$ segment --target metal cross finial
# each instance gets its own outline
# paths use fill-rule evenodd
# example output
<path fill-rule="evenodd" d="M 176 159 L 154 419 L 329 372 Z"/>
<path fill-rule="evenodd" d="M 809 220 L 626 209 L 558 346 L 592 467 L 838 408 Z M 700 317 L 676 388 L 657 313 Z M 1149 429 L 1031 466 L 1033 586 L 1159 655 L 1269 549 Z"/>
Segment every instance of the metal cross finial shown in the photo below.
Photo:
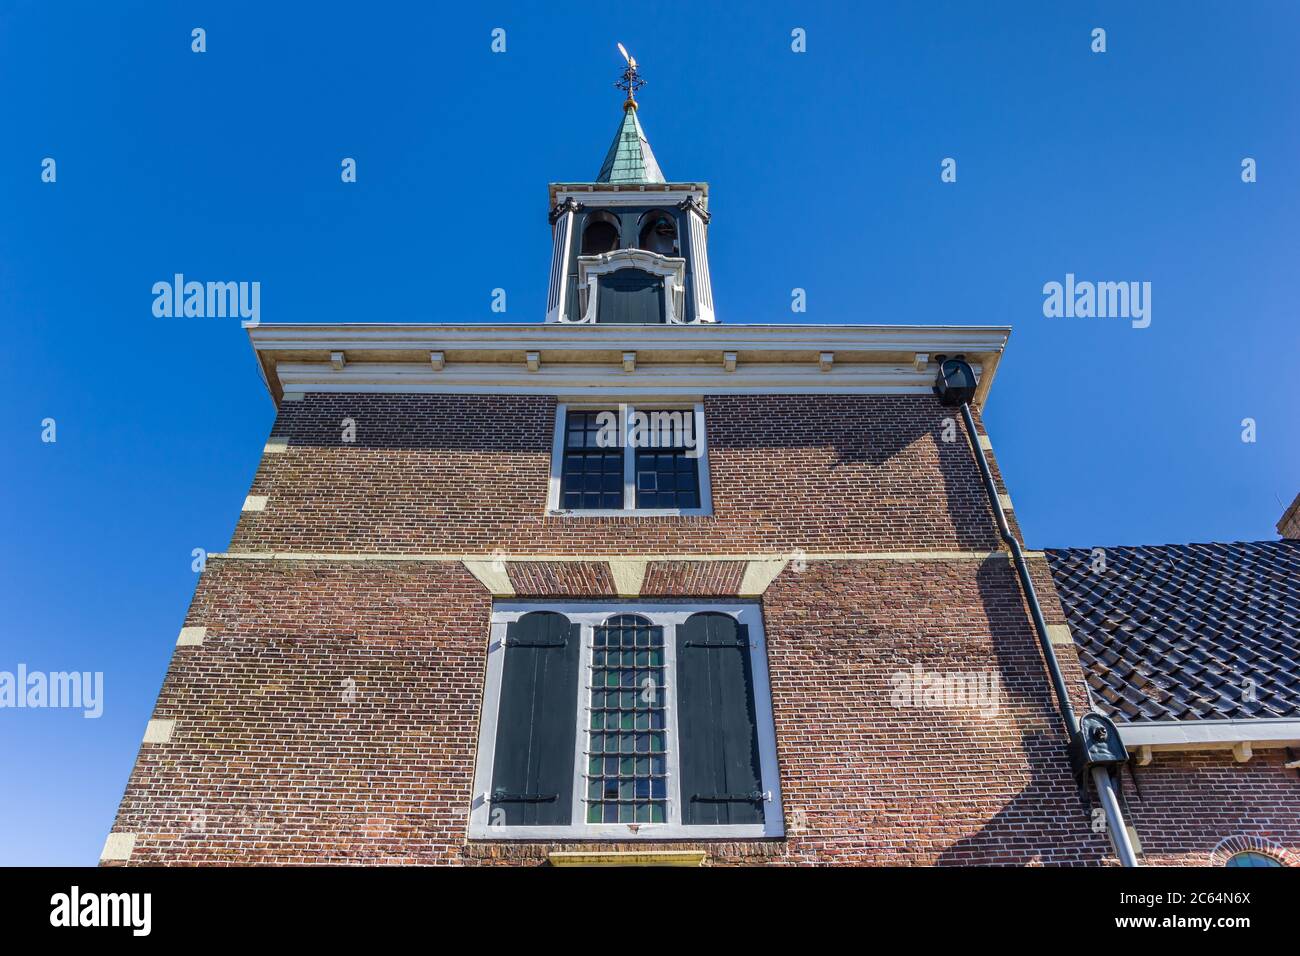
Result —
<path fill-rule="evenodd" d="M 637 61 L 631 56 L 620 42 L 617 46 L 627 65 L 619 81 L 614 84 L 618 88 L 625 91 L 626 97 L 624 108 L 637 109 L 635 97 L 636 92 L 645 85 L 646 81 L 640 76 Z"/>

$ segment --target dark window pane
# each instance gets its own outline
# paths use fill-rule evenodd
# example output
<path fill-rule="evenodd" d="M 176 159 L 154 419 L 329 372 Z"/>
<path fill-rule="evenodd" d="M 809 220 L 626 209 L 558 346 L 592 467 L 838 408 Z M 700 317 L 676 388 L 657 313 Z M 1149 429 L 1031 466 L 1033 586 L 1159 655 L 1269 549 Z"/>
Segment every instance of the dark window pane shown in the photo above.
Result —
<path fill-rule="evenodd" d="M 561 466 L 561 506 L 567 510 L 600 509 L 622 509 L 624 500 L 623 483 L 623 451 L 618 442 L 617 413 L 612 410 L 574 410 L 566 413 L 563 458 Z"/>
<path fill-rule="evenodd" d="M 692 410 L 639 410 L 646 416 L 645 443 L 648 447 L 636 448 L 634 463 L 637 508 L 699 508 L 699 458 L 692 457 L 691 446 L 695 445 L 694 414 Z"/>

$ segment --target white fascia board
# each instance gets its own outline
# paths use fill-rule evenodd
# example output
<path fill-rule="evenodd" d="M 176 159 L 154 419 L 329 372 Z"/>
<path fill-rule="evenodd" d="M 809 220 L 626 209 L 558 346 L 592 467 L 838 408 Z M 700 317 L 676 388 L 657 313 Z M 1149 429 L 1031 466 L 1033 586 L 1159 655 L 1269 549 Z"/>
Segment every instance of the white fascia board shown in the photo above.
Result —
<path fill-rule="evenodd" d="M 1247 742 L 1262 748 L 1300 744 L 1300 720 L 1264 718 L 1171 721 L 1126 723 L 1117 723 L 1122 741 L 1129 748 L 1148 746 L 1155 750 L 1186 750 L 1227 749 L 1238 743 Z"/>
<path fill-rule="evenodd" d="M 550 183 L 547 189 L 552 207 L 570 197 L 592 207 L 614 205 L 649 205 L 666 204 L 670 199 L 678 201 L 690 195 L 707 208 L 708 184 L 701 182 L 674 182 L 670 183 L 640 184 L 614 183 Z"/>
<path fill-rule="evenodd" d="M 587 191 L 585 187 L 565 187 L 554 194 L 553 205 L 564 202 L 571 198 L 590 209 L 608 208 L 622 206 L 660 206 L 670 209 L 691 198 L 702 206 L 708 195 L 703 191 L 681 186 L 665 189 L 661 186 L 648 186 L 644 192 L 631 191 L 603 192 Z"/>
<path fill-rule="evenodd" d="M 538 371 L 523 375 L 519 368 L 495 363 L 464 363 L 447 366 L 439 373 L 420 363 L 350 363 L 344 370 L 334 371 L 318 363 L 278 363 L 276 371 L 285 392 L 459 392 L 541 394 L 591 397 L 591 388 L 607 394 L 657 396 L 698 396 L 708 394 L 835 393 L 932 394 L 933 377 L 910 366 L 865 364 L 840 366 L 833 374 L 822 373 L 815 364 L 764 363 L 739 366 L 733 373 L 705 365 L 639 365 L 635 374 L 626 373 L 620 364 L 541 364 Z"/>
<path fill-rule="evenodd" d="M 494 352 L 542 348 L 573 349 L 670 348 L 736 350 L 785 348 L 811 352 L 863 349 L 880 352 L 999 352 L 1004 348 L 1011 329 L 1001 326 L 959 326 L 760 324 L 605 325 L 537 322 L 524 324 L 488 323 L 452 325 L 397 323 L 263 324 L 248 330 L 250 339 L 257 350 L 365 351 L 368 347 L 386 350 L 481 350 Z"/>
<path fill-rule="evenodd" d="M 1006 327 L 910 326 L 718 325 L 608 326 L 537 322 L 525 325 L 488 324 L 449 326 L 397 324 L 262 325 L 248 331 L 264 371 L 272 366 L 281 391 L 460 391 L 550 393 L 567 388 L 664 389 L 666 393 L 872 392 L 902 394 L 930 393 L 934 377 L 926 370 L 915 369 L 915 352 L 965 354 L 981 378 L 976 403 L 984 402 L 1009 334 Z M 725 350 L 741 354 L 738 370 L 723 377 L 717 361 Z M 541 353 L 541 371 L 523 375 L 519 362 L 528 351 Z M 637 370 L 630 375 L 622 370 L 622 355 L 627 351 L 638 352 Z M 447 365 L 436 374 L 427 364 L 430 351 L 443 352 Z M 341 350 L 353 357 L 343 369 L 332 369 L 328 356 Z M 835 368 L 825 373 L 816 360 L 824 350 L 836 353 Z"/>

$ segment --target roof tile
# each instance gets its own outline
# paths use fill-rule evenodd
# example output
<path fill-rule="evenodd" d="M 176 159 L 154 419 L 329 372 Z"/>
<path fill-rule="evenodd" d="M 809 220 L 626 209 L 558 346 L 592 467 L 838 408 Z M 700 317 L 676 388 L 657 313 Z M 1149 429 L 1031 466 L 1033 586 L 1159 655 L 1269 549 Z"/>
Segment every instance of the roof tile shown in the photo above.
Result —
<path fill-rule="evenodd" d="M 1283 541 L 1105 548 L 1105 571 L 1093 571 L 1093 548 L 1047 550 L 1048 559 L 1097 709 L 1120 721 L 1300 717 L 1300 539 Z M 1244 690 L 1252 680 L 1254 700 Z"/>

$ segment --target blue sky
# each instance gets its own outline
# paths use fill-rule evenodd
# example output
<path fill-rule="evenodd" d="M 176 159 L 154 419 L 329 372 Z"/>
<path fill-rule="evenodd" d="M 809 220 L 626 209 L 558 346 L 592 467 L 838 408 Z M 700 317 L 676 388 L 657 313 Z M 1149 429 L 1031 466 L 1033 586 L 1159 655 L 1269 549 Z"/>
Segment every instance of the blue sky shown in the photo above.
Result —
<path fill-rule="evenodd" d="M 1285 2 L 819 5 L 771 2 L 535 5 L 323 4 L 290 14 L 264 3 L 0 2 L 0 282 L 4 548 L 0 548 L 0 669 L 104 671 L 105 712 L 97 721 L 70 710 L 0 710 L 0 863 L 94 864 L 109 828 L 196 582 L 190 551 L 226 547 L 274 414 L 237 320 L 153 317 L 151 285 L 172 275 L 262 282 L 262 322 L 542 320 L 549 257 L 546 182 L 593 178 L 619 120 L 619 39 L 644 63 L 641 121 L 668 178 L 711 182 L 713 292 L 722 322 L 1007 324 L 1015 327 L 986 417 L 1031 547 L 1276 538 L 1273 524 L 1300 487 L 1295 281 L 1298 246 L 1297 5 Z M 1124 319 L 1044 318 L 1042 286 L 1070 272 L 1082 279 L 1152 283 L 1152 325 L 1135 330 Z M 358 183 L 340 183 L 341 158 L 357 158 Z M 807 314 L 790 314 L 792 288 L 807 289 Z M 957 183 L 940 183 L 942 158 L 957 159 Z M 207 53 L 191 53 L 191 28 L 207 29 Z M 495 287 L 508 290 L 507 315 L 489 311 Z M 1241 182 L 1242 158 L 1257 159 L 1258 183 Z M 1107 52 L 1090 52 L 1092 28 L 1107 29 Z M 793 28 L 807 30 L 807 53 L 791 52 Z M 40 441 L 44 418 L 57 420 L 57 443 Z M 506 53 L 490 52 L 494 27 L 506 29 Z M 57 182 L 41 182 L 43 158 L 56 159 Z M 1246 417 L 1256 419 L 1257 441 L 1240 440 Z"/>

